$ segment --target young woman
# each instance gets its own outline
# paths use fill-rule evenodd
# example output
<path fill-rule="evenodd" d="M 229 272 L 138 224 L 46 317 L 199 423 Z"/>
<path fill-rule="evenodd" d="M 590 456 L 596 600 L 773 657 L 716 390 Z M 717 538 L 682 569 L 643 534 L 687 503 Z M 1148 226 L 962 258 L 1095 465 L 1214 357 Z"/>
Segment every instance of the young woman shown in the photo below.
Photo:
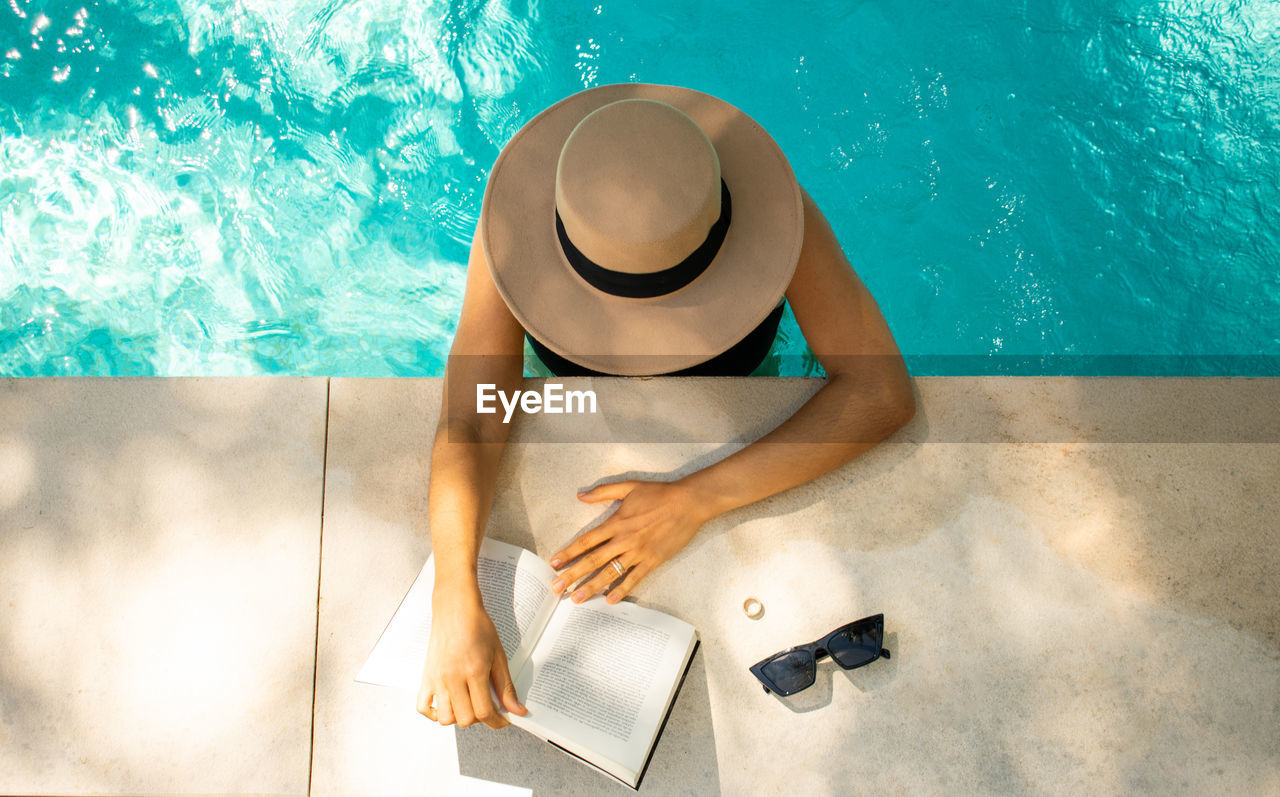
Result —
<path fill-rule="evenodd" d="M 550 559 L 560 574 L 552 588 L 578 602 L 602 591 L 614 603 L 680 550 L 712 518 L 817 477 L 849 461 L 907 423 L 916 411 L 910 381 L 895 341 L 875 301 L 849 264 L 822 213 L 798 184 L 781 150 L 758 124 L 731 105 L 701 92 L 670 86 L 623 84 L 589 89 L 559 102 L 527 123 L 506 146 L 492 169 L 470 255 L 465 298 L 445 377 L 444 404 L 433 448 L 429 508 L 435 571 L 432 631 L 418 699 L 418 711 L 441 723 L 507 725 L 498 707 L 523 714 L 494 625 L 484 610 L 477 582 L 477 556 L 494 493 L 498 463 L 508 428 L 499 415 L 477 413 L 475 385 L 487 382 L 508 393 L 520 388 L 524 337 L 554 374 L 748 374 L 761 362 L 773 340 L 784 303 L 789 302 L 806 341 L 827 372 L 827 382 L 795 414 L 768 435 L 722 460 L 672 482 L 628 481 L 603 484 L 577 497 L 589 503 L 621 501 L 617 511 Z"/>

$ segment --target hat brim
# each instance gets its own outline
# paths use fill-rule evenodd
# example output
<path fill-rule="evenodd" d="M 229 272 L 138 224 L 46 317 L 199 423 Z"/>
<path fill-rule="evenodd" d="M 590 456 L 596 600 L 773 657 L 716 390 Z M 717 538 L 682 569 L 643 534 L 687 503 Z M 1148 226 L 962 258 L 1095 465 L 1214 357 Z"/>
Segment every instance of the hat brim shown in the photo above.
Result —
<path fill-rule="evenodd" d="M 710 95 L 680 87 L 636 83 L 601 86 L 567 97 L 536 116 L 517 132 L 495 161 L 484 195 L 479 232 L 482 248 L 497 288 L 513 314 L 531 336 L 570 361 L 600 372 L 627 375 L 666 373 L 697 365 L 727 350 L 754 329 L 778 303 L 791 280 L 803 241 L 803 207 L 800 188 L 782 151 L 760 125 L 732 105 Z M 706 271 L 687 286 L 666 295 L 642 299 L 611 296 L 592 287 L 567 263 L 555 229 L 556 165 L 565 140 L 583 117 L 603 105 L 631 97 L 659 100 L 682 110 L 700 126 L 715 147 L 732 203 L 732 222 L 718 253 Z"/>

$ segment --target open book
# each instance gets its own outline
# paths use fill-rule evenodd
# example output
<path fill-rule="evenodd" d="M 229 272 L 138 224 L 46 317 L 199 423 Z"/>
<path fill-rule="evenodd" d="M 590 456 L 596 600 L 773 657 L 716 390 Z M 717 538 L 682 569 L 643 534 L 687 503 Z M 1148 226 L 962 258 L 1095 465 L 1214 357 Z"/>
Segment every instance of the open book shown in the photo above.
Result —
<path fill-rule="evenodd" d="M 696 629 L 677 618 L 624 601 L 610 605 L 599 595 L 577 605 L 550 592 L 556 571 L 530 551 L 486 538 L 480 550 L 478 575 L 485 608 L 495 624 L 521 701 L 528 708 L 528 716 L 504 713 L 510 722 L 557 746 L 636 789 L 697 646 Z M 418 690 L 430 634 L 434 562 L 429 558 L 356 678 L 359 682 Z"/>

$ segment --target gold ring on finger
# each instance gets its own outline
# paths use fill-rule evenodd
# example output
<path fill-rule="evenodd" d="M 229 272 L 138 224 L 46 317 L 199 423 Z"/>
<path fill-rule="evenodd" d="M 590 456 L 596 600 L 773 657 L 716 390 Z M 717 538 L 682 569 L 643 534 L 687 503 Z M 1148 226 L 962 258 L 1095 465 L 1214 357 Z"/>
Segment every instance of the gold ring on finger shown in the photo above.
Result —
<path fill-rule="evenodd" d="M 623 576 L 625 571 L 617 559 L 616 558 L 611 561 L 612 566 L 619 576 Z"/>

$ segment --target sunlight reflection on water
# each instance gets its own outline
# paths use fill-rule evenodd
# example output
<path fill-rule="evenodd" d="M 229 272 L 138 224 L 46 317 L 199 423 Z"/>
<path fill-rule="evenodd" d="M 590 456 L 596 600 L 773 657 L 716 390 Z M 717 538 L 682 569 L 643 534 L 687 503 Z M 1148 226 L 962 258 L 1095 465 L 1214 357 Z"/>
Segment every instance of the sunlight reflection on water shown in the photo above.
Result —
<path fill-rule="evenodd" d="M 1280 14 L 1273 3 L 1167 2 L 1160 6 L 1094 0 L 921 9 L 902 4 L 798 8 L 781 15 L 763 2 L 734 3 L 710 26 L 704 13 L 675 3 L 562 8 L 515 0 L 437 4 L 191 0 L 121 4 L 11 0 L 0 19 L 0 374 L 439 374 L 456 322 L 467 250 L 489 166 L 515 130 L 545 105 L 584 86 L 627 80 L 684 83 L 727 98 L 760 120 L 786 150 L 801 181 L 823 206 L 906 352 L 926 371 L 948 367 L 923 357 L 958 354 L 1280 354 L 1280 145 Z M 814 365 L 791 318 L 771 369 L 786 374 L 812 373 Z"/>

